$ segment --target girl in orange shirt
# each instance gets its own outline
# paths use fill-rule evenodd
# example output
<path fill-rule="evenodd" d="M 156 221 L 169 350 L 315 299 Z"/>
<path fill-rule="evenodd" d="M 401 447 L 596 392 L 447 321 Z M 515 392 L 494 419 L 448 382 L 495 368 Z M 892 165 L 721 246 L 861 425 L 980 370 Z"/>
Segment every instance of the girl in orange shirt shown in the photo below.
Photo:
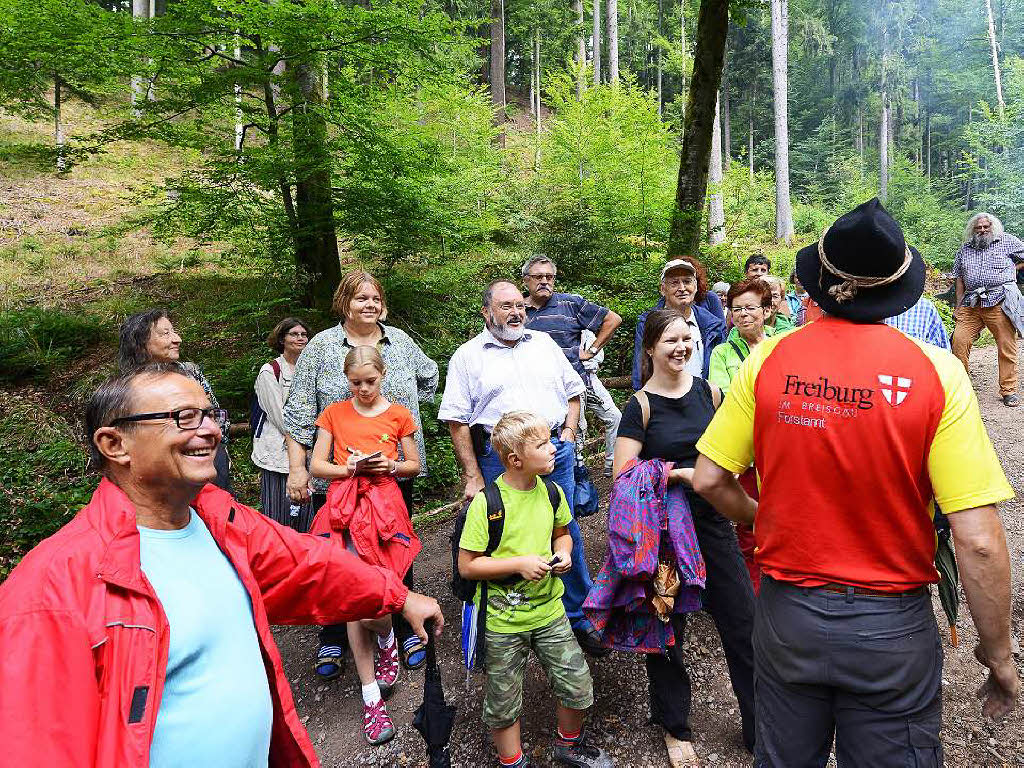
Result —
<path fill-rule="evenodd" d="M 385 372 L 383 360 L 376 347 L 358 346 L 349 352 L 344 361 L 344 370 L 354 397 L 328 405 L 316 422 L 318 430 L 310 466 L 312 475 L 333 481 L 351 478 L 358 475 L 399 478 L 410 478 L 419 475 L 420 462 L 415 438 L 416 427 L 411 412 L 400 404 L 390 402 L 381 396 L 380 388 Z M 392 692 L 398 676 L 399 662 L 397 643 L 390 617 L 347 623 L 347 635 L 361 684 L 364 704 L 364 733 L 371 744 L 382 744 L 394 738 L 395 728 L 382 699 Z M 341 655 L 341 649 L 322 641 L 317 663 Z M 346 530 L 343 539 L 350 550 L 355 550 L 351 537 Z M 395 484 L 394 491 L 400 501 L 400 492 Z M 378 453 L 377 457 L 366 461 L 365 457 Z"/>

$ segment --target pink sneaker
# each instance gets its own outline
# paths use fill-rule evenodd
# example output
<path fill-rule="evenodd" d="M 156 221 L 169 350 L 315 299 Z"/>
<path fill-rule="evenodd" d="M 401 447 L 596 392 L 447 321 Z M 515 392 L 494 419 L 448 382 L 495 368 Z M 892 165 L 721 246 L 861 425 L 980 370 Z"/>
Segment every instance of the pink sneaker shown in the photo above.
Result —
<path fill-rule="evenodd" d="M 392 692 L 398 679 L 400 666 L 397 638 L 386 648 L 382 649 L 377 646 L 374 673 L 383 698 L 387 699 Z"/>
<path fill-rule="evenodd" d="M 364 705 L 364 733 L 369 743 L 375 746 L 383 744 L 393 739 L 397 735 L 393 722 L 386 709 L 385 703 L 382 699 L 374 705 Z"/>

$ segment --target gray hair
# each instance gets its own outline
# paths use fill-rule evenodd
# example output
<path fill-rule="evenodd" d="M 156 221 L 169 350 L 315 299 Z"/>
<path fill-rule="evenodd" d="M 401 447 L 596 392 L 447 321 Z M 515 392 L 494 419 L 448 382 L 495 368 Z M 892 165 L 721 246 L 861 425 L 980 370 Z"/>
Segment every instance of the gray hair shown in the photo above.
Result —
<path fill-rule="evenodd" d="M 99 386 L 91 397 L 85 411 L 85 423 L 86 439 L 89 452 L 88 469 L 102 472 L 106 466 L 106 460 L 95 444 L 93 438 L 98 429 L 110 426 L 117 420 L 130 415 L 133 404 L 133 382 L 140 377 L 158 378 L 172 374 L 187 376 L 181 365 L 175 362 L 144 363 L 105 381 Z M 136 426 L 133 422 L 124 422 L 122 429 L 131 430 Z"/>
<path fill-rule="evenodd" d="M 728 292 L 730 288 L 730 284 L 724 281 L 717 281 L 712 287 L 712 291 L 716 293 Z"/>
<path fill-rule="evenodd" d="M 980 212 L 973 215 L 968 221 L 965 227 L 963 238 L 964 245 L 970 243 L 974 236 L 974 227 L 978 220 L 982 218 L 988 219 L 991 223 L 993 240 L 1002 237 L 1004 230 L 1002 223 L 997 217 L 990 213 L 986 212 Z"/>
<path fill-rule="evenodd" d="M 534 254 L 524 263 L 521 269 L 521 274 L 524 279 L 535 264 L 550 264 L 557 275 L 557 266 L 550 257 L 544 254 Z"/>
<path fill-rule="evenodd" d="M 487 309 L 490 305 L 493 293 L 495 287 L 502 284 L 508 284 L 518 288 L 513 281 L 504 278 L 500 278 L 490 282 L 486 287 L 482 295 L 482 308 Z"/>

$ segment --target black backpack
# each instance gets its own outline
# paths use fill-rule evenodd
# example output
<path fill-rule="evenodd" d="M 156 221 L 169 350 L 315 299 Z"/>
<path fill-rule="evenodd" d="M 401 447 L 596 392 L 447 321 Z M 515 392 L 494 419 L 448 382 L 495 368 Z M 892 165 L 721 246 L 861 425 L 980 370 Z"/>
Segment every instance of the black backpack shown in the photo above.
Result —
<path fill-rule="evenodd" d="M 260 437 L 267 414 L 260 404 L 257 396 L 254 390 L 250 400 L 250 428 L 252 437 L 256 438 Z M 280 381 L 281 373 L 281 368 L 276 358 L 269 362 L 277 380 Z"/>
<path fill-rule="evenodd" d="M 474 598 L 479 583 L 486 592 L 486 582 L 464 579 L 459 572 L 458 565 L 459 545 L 463 532 L 471 500 L 463 506 L 456 518 L 450 539 L 452 555 L 452 575 L 450 586 L 455 597 L 464 602 L 471 602 Z M 482 491 L 486 501 L 486 511 L 488 523 L 488 543 L 483 555 L 489 556 L 497 549 L 503 534 L 505 515 L 504 505 L 498 486 L 493 482 L 487 484 Z M 561 501 L 559 489 L 556 483 L 546 478 L 540 478 L 546 487 L 553 512 L 556 513 Z M 497 583 L 512 583 L 520 579 L 516 574 L 501 580 Z M 480 602 L 483 609 L 486 605 L 485 598 Z"/>
<path fill-rule="evenodd" d="M 459 546 L 471 501 L 464 504 L 456 518 L 450 540 L 452 553 L 452 576 L 450 584 L 452 591 L 456 598 L 463 602 L 472 602 L 479 584 L 481 595 L 478 616 L 478 627 L 475 656 L 478 665 L 482 664 L 485 656 L 485 632 L 489 581 L 465 580 L 458 571 Z M 495 551 L 500 543 L 504 531 L 505 510 L 499 487 L 493 482 L 487 484 L 482 491 L 486 501 L 486 511 L 488 523 L 488 544 L 483 554 L 488 557 Z M 546 478 L 539 478 L 544 482 L 552 509 L 555 515 L 561 502 L 561 497 L 557 483 Z M 494 582 L 501 584 L 511 584 L 521 579 L 517 573 Z"/>

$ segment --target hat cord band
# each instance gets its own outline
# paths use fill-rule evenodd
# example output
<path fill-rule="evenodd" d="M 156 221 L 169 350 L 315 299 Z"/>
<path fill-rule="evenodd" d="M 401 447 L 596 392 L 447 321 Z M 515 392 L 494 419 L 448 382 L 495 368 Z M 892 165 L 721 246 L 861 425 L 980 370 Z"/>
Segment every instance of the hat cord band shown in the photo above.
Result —
<path fill-rule="evenodd" d="M 821 265 L 819 277 L 819 285 L 823 290 L 824 271 L 826 270 L 843 281 L 829 288 L 828 293 L 840 304 L 848 302 L 856 296 L 859 288 L 870 288 L 879 287 L 893 283 L 902 277 L 908 270 L 912 262 L 912 255 L 909 249 L 905 244 L 905 254 L 903 264 L 891 275 L 882 277 L 860 276 L 843 271 L 831 263 L 827 257 L 824 246 L 824 240 L 831 227 L 822 233 L 818 243 L 818 251 Z"/>

